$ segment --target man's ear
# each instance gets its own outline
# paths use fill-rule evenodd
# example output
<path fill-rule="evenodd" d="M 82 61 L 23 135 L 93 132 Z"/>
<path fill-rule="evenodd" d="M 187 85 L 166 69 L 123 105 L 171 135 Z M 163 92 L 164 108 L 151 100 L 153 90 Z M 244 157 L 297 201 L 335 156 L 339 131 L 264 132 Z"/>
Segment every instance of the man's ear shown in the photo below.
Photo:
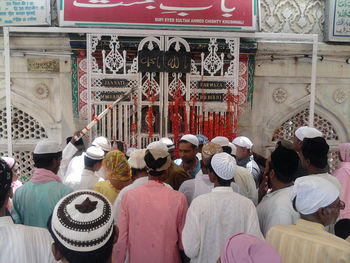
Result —
<path fill-rule="evenodd" d="M 52 245 L 51 249 L 54 257 L 56 261 L 58 261 L 62 259 L 63 259 L 63 257 L 61 253 L 57 247 L 54 241 L 52 244 Z"/>
<path fill-rule="evenodd" d="M 328 220 L 330 213 L 327 209 L 328 208 L 320 208 L 317 212 L 317 214 L 319 218 L 323 225 L 328 225 Z"/>
<path fill-rule="evenodd" d="M 115 232 L 113 244 L 114 242 L 114 244 L 117 243 L 119 235 L 119 229 L 117 225 L 114 225 L 114 232 Z"/>

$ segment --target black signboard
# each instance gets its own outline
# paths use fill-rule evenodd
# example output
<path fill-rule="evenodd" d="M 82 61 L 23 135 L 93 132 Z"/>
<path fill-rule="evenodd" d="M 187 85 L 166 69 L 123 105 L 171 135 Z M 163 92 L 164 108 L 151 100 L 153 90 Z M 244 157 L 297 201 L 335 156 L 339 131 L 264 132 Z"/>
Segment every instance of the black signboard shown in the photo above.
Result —
<path fill-rule="evenodd" d="M 114 92 L 108 91 L 106 92 L 101 92 L 96 96 L 98 97 L 100 101 L 113 101 L 117 100 L 117 99 L 125 94 L 124 92 Z"/>
<path fill-rule="evenodd" d="M 197 84 L 197 88 L 200 89 L 211 89 L 213 90 L 226 89 L 226 84 L 225 82 L 215 81 L 198 81 Z"/>
<path fill-rule="evenodd" d="M 204 96 L 204 101 L 207 102 L 223 102 L 224 96 L 224 94 L 209 93 L 201 94 L 203 93 L 198 93 L 197 96 L 197 101 L 203 101 L 203 94 Z"/>
<path fill-rule="evenodd" d="M 165 64 L 164 62 L 165 67 L 165 71 L 171 73 L 175 72 L 176 73 L 190 73 L 191 67 L 191 58 L 190 53 L 186 52 L 167 51 L 165 54 Z"/>
<path fill-rule="evenodd" d="M 127 86 L 129 82 L 128 80 L 124 79 L 102 79 L 102 86 L 109 87 L 127 87 Z"/>
<path fill-rule="evenodd" d="M 160 72 L 164 71 L 164 63 L 163 52 L 161 51 L 155 50 L 151 51 L 147 50 L 143 50 L 138 52 L 138 71 L 141 72 Z"/>

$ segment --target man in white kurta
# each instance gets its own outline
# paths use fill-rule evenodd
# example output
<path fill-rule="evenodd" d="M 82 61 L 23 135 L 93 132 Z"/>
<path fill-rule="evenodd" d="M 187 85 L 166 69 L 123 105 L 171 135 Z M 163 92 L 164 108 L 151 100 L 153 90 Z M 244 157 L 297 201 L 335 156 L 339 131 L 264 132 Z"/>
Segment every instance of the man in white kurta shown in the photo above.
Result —
<path fill-rule="evenodd" d="M 208 164 L 212 156 L 217 153 L 223 152 L 222 148 L 218 143 L 208 142 L 203 145 L 201 155 L 201 170 L 199 171 L 194 179 L 187 180 L 183 182 L 179 189 L 179 191 L 183 193 L 188 201 L 188 205 L 190 205 L 193 199 L 194 199 L 200 195 L 211 192 L 215 185 L 210 181 L 208 173 Z M 232 182 L 231 186 L 235 193 L 244 194 L 240 188 L 236 183 Z"/>
<path fill-rule="evenodd" d="M 265 237 L 271 227 L 275 225 L 290 225 L 295 223 L 300 218 L 299 213 L 295 211 L 289 197 L 298 166 L 299 158 L 297 153 L 292 148 L 292 144 L 280 144 L 271 155 L 266 164 L 269 188 L 272 190 L 265 195 L 257 207 L 257 209 L 261 230 Z"/>
<path fill-rule="evenodd" d="M 81 155 L 73 157 L 70 162 L 64 176 L 63 183 L 66 185 L 77 184 L 75 183 L 80 181 L 80 179 L 81 175 L 85 166 L 84 163 L 84 158 L 87 152 L 83 152 Z M 102 136 L 95 138 L 93 142 L 92 141 L 92 146 L 95 146 L 100 148 L 106 153 L 110 151 L 111 149 L 111 145 L 108 139 Z M 104 180 L 107 178 L 103 165 L 95 174 L 99 180 Z"/>
<path fill-rule="evenodd" d="M 84 168 L 80 173 L 71 174 L 66 177 L 65 184 L 75 190 L 89 189 L 92 190 L 94 189 L 94 185 L 99 181 L 99 177 L 95 174 L 101 168 L 104 157 L 104 151 L 98 147 L 92 146 L 87 149 L 86 154 L 83 154 L 84 160 Z"/>
<path fill-rule="evenodd" d="M 256 209 L 252 201 L 234 192 L 230 186 L 232 180 L 236 169 L 236 163 L 234 158 L 226 153 L 217 153 L 212 158 L 209 165 L 209 176 L 211 181 L 214 182 L 214 189 L 209 193 L 200 196 L 193 200 L 187 213 L 186 220 L 182 235 L 182 240 L 185 252 L 192 262 L 210 263 L 216 262 L 220 255 L 220 252 L 227 238 L 233 234 L 241 232 L 247 233 L 263 239 L 263 236 L 260 230 Z"/>

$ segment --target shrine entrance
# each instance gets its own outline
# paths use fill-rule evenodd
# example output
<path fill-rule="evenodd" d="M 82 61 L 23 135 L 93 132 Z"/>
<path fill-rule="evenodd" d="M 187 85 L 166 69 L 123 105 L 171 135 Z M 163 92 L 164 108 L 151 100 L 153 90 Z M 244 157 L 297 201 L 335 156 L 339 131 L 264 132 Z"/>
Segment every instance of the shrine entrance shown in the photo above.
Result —
<path fill-rule="evenodd" d="M 165 136 L 171 138 L 176 142 L 184 133 L 203 134 L 210 138 L 221 135 L 233 138 L 237 131 L 237 118 L 239 113 L 250 98 L 252 88 L 247 84 L 252 82 L 252 77 L 249 73 L 248 67 L 253 65 L 253 56 L 240 54 L 240 38 L 201 37 L 191 38 L 158 35 L 143 37 L 115 33 L 117 34 L 87 34 L 87 94 L 88 110 L 87 115 L 90 121 L 109 106 L 109 104 L 134 87 L 134 93 L 110 110 L 107 116 L 98 123 L 91 132 L 89 136 L 103 135 L 114 141 L 119 140 L 124 141 L 129 146 L 142 148 L 151 142 Z"/>

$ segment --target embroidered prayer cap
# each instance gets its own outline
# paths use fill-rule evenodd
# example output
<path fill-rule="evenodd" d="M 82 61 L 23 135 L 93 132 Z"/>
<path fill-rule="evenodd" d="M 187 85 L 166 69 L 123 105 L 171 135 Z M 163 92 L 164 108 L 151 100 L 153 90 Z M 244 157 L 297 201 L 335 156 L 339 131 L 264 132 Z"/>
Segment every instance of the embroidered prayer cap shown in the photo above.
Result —
<path fill-rule="evenodd" d="M 48 229 L 56 243 L 56 240 L 67 249 L 78 252 L 88 252 L 97 250 L 106 244 L 111 237 L 113 230 L 113 219 L 111 203 L 104 196 L 97 192 L 89 190 L 81 190 L 79 191 L 75 191 L 64 197 L 56 204 L 51 218 L 48 222 Z"/>
<path fill-rule="evenodd" d="M 225 180 L 231 180 L 234 176 L 237 167 L 235 158 L 228 154 L 229 153 L 221 152 L 223 153 L 218 153 L 213 156 L 211 160 L 211 166 L 213 169 L 216 175 Z"/>
<path fill-rule="evenodd" d="M 214 154 L 218 153 L 222 153 L 223 151 L 222 147 L 219 145 L 215 143 L 211 142 L 208 142 L 203 146 L 202 151 L 202 159 L 207 159 L 211 158 Z"/>
<path fill-rule="evenodd" d="M 184 141 L 188 142 L 197 147 L 199 146 L 199 142 L 196 136 L 191 134 L 185 134 L 187 135 L 183 135 L 180 140 L 180 141 Z"/>
<path fill-rule="evenodd" d="M 14 158 L 8 157 L 1 157 L 1 159 L 2 159 L 6 162 L 10 169 L 11 169 L 15 166 L 16 162 Z"/>
<path fill-rule="evenodd" d="M 198 140 L 199 144 L 199 145 L 203 145 L 208 142 L 209 142 L 208 138 L 204 135 L 200 134 L 197 134 L 196 136 Z"/>
<path fill-rule="evenodd" d="M 104 158 L 105 152 L 100 148 L 95 146 L 91 146 L 87 149 L 86 154 L 86 155 L 89 159 L 96 160 L 103 160 Z"/>
<path fill-rule="evenodd" d="M 118 150 L 114 150 L 107 153 L 104 159 L 103 164 L 104 167 L 109 180 L 127 181 L 131 179 L 130 172 L 130 167 L 128 163 L 128 161 L 125 156 L 122 152 Z"/>
<path fill-rule="evenodd" d="M 321 137 L 322 135 L 322 133 L 315 128 L 306 126 L 300 126 L 295 132 L 295 136 L 301 141 L 305 140 L 303 139 L 306 138 L 310 138 Z"/>
<path fill-rule="evenodd" d="M 12 173 L 11 169 L 6 162 L 6 161 L 1 158 L 0 161 L 0 194 L 1 196 L 6 193 L 7 193 L 11 186 L 12 180 Z"/>
<path fill-rule="evenodd" d="M 62 149 L 59 143 L 53 140 L 49 139 L 45 139 L 37 143 L 37 144 L 34 150 L 34 154 L 48 154 L 57 153 L 62 151 Z"/>
<path fill-rule="evenodd" d="M 229 142 L 229 146 L 231 149 L 231 155 L 236 155 L 236 151 L 237 149 L 235 145 L 233 143 Z"/>
<path fill-rule="evenodd" d="M 146 150 L 144 149 L 136 149 L 136 150 L 132 152 L 128 161 L 131 168 L 138 169 L 144 169 L 146 166 L 145 160 L 144 159 Z"/>
<path fill-rule="evenodd" d="M 104 136 L 100 136 L 100 137 L 95 138 L 92 143 L 92 146 L 100 147 L 103 150 L 107 152 L 111 151 L 112 149 L 110 141 L 105 137 Z"/>
<path fill-rule="evenodd" d="M 136 150 L 138 150 L 134 147 L 129 147 L 127 150 L 125 155 L 128 157 L 130 157 L 131 153 Z"/>
<path fill-rule="evenodd" d="M 159 142 L 164 143 L 167 147 L 169 149 L 175 149 L 175 145 L 173 141 L 170 139 L 166 137 L 164 137 L 160 139 Z"/>
<path fill-rule="evenodd" d="M 229 142 L 228 138 L 227 138 L 223 136 L 218 136 L 214 138 L 210 141 L 217 144 L 218 144 L 223 147 L 225 146 L 229 146 Z"/>
<path fill-rule="evenodd" d="M 147 167 L 150 171 L 164 171 L 168 169 L 171 165 L 172 161 L 170 155 L 167 150 L 159 149 L 147 149 L 145 155 L 144 159 Z"/>
<path fill-rule="evenodd" d="M 147 147 L 146 150 L 151 149 L 157 149 L 165 151 L 168 151 L 167 145 L 162 142 L 158 141 L 153 141 L 155 142 L 151 142 Z"/>
<path fill-rule="evenodd" d="M 276 250 L 270 245 L 266 242 L 261 240 L 254 236 L 248 234 L 242 233 L 238 233 L 229 237 L 224 246 L 221 252 L 220 259 L 222 263 L 239 263 L 243 262 L 248 263 L 282 263 L 282 259 Z"/>
<path fill-rule="evenodd" d="M 244 148 L 251 149 L 253 145 L 253 144 L 250 139 L 244 136 L 241 136 L 237 137 L 231 142 L 236 145 Z"/>
<path fill-rule="evenodd" d="M 323 178 L 316 176 L 309 175 L 309 176 L 300 177 L 296 179 L 294 185 L 290 194 L 290 200 L 292 201 L 296 198 L 295 204 L 296 210 L 302 214 L 306 215 L 315 213 L 321 208 L 326 207 L 335 201 L 339 196 L 339 191 L 334 184 Z"/>

